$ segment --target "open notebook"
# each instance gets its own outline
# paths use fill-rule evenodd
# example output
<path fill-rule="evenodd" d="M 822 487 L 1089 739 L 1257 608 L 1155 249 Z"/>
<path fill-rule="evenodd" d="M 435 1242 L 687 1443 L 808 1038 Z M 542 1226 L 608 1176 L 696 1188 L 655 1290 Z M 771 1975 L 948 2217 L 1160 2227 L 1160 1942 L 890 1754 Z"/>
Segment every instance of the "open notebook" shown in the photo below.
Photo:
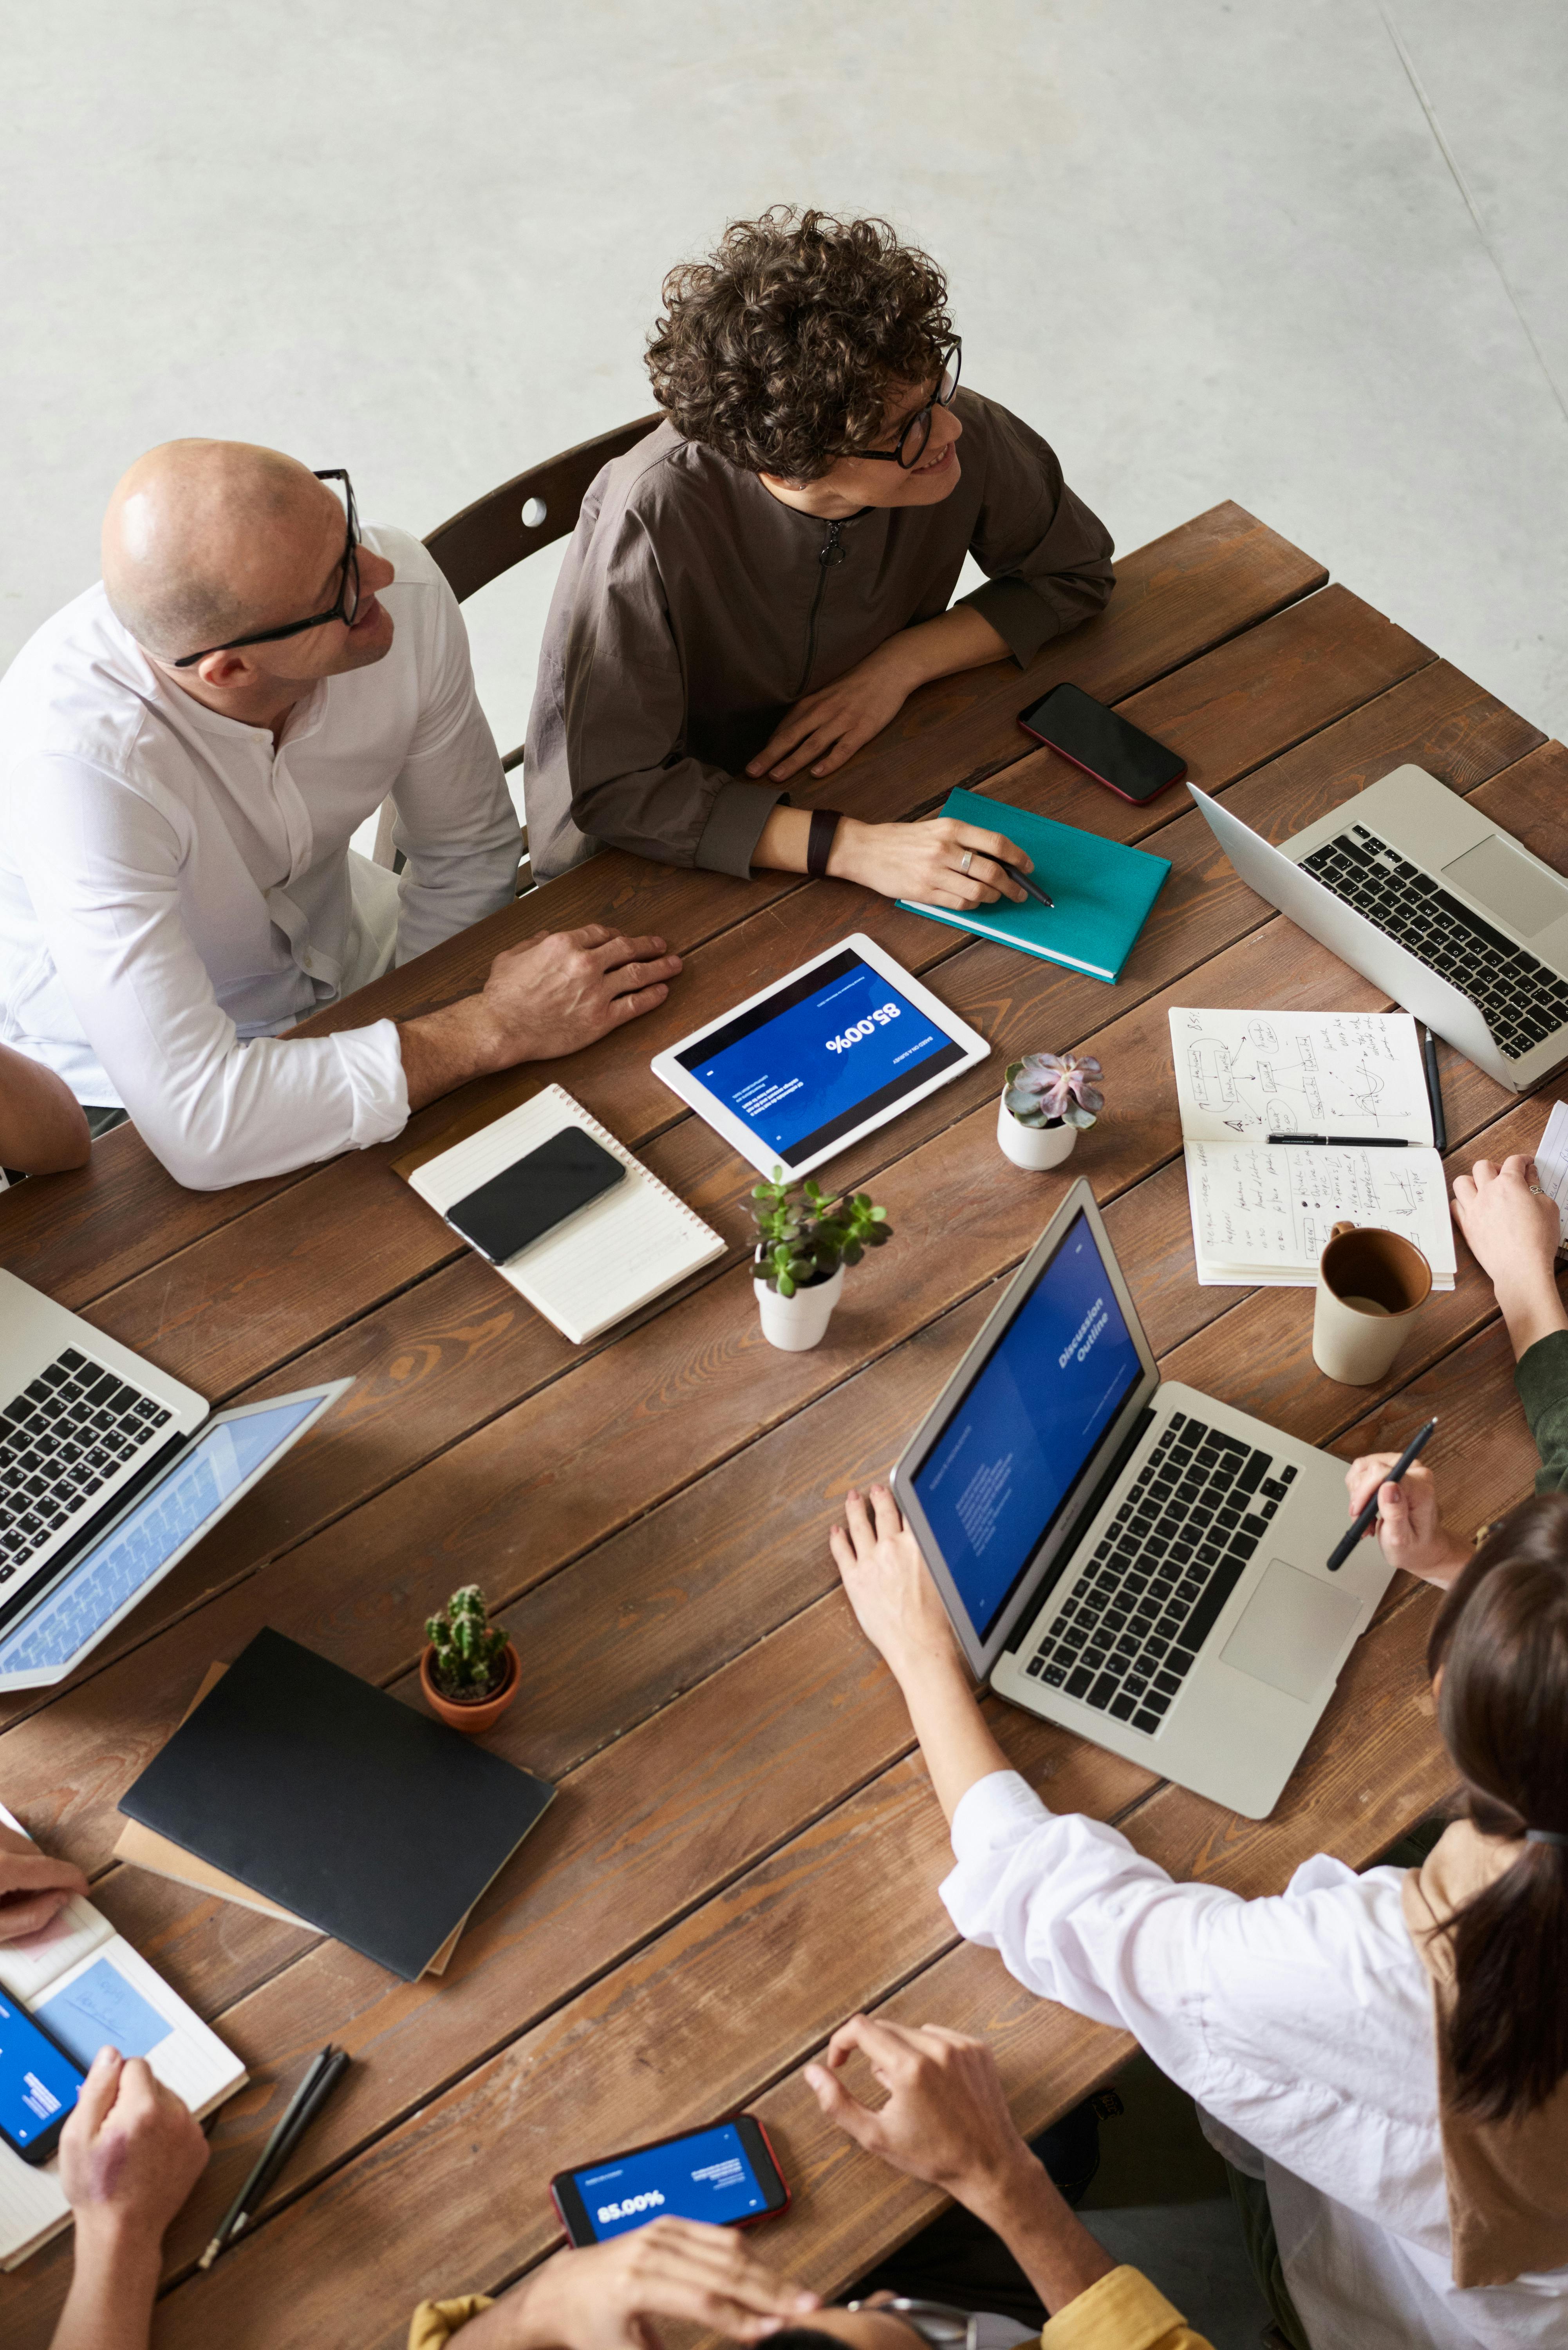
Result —
<path fill-rule="evenodd" d="M 1435 1149 L 1421 1048 L 1415 1022 L 1408 1014 L 1254 1012 L 1174 1007 L 1169 1013 L 1198 1276 L 1201 1285 L 1314 1285 L 1319 1257 L 1336 1221 L 1400 1231 L 1423 1250 L 1438 1290 L 1455 1286 L 1456 1260 L 1444 1171 Z M 1325 1143 L 1268 1142 L 1268 1136 L 1324 1135 Z M 1406 1147 L 1387 1148 L 1338 1138 L 1396 1138 Z"/>
<path fill-rule="evenodd" d="M 495 1270 L 575 1345 L 582 1345 L 724 1253 L 725 1243 L 561 1087 L 553 1084 L 526 1102 L 431 1158 L 396 1163 L 419 1195 L 440 1214 L 567 1126 L 578 1126 L 623 1162 L 628 1171 L 622 1182 Z"/>
<path fill-rule="evenodd" d="M 100 2045 L 110 2042 L 125 2055 L 145 2057 L 154 2074 L 202 2119 L 244 2084 L 248 2075 L 237 2059 L 88 1901 L 76 1897 L 41 1933 L 18 1943 L 0 1944 L 0 1990 L 36 2015 L 85 2070 Z M 34 2167 L 0 2143 L 0 2269 L 14 2269 L 69 2222 L 70 2211 L 58 2183 L 58 2157 Z M 20 1832 L 20 1824 L 0 1805 L 0 1822 Z"/>

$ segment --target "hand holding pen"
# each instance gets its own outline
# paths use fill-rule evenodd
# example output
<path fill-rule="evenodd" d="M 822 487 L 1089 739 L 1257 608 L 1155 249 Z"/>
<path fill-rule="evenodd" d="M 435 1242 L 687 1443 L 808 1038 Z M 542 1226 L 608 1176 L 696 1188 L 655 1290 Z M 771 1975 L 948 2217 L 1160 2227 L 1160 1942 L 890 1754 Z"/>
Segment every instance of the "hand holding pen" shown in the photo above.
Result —
<path fill-rule="evenodd" d="M 1345 1471 L 1350 1508 L 1357 1523 L 1370 1509 L 1383 1554 L 1391 1565 L 1444 1588 L 1451 1582 L 1473 1555 L 1469 1545 L 1449 1531 L 1442 1520 L 1435 1478 L 1414 1460 L 1395 1481 L 1401 1457 L 1383 1452 L 1357 1458 Z"/>

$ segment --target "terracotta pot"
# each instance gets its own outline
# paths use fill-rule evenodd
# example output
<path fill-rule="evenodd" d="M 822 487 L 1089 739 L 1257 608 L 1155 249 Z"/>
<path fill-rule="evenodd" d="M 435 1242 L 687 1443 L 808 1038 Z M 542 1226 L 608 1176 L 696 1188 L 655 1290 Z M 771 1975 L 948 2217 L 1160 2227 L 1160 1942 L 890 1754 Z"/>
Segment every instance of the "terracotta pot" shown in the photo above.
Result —
<path fill-rule="evenodd" d="M 1070 1155 L 1075 1145 L 1079 1129 L 1061 1119 L 1039 1128 L 1023 1126 L 1006 1107 L 1005 1087 L 998 1113 L 998 1141 L 1002 1151 L 1015 1166 L 1033 1171 L 1043 1171 L 1059 1164 Z"/>
<path fill-rule="evenodd" d="M 467 1702 L 456 1701 L 443 1695 L 435 1683 L 433 1669 L 435 1650 L 428 1642 L 421 1654 L 420 1672 L 422 1693 L 432 1711 L 450 1726 L 467 1734 L 480 1734 L 491 1729 L 514 1700 L 520 1682 L 520 1659 L 510 1640 L 502 1654 L 504 1676 L 500 1690 L 483 1700 Z"/>

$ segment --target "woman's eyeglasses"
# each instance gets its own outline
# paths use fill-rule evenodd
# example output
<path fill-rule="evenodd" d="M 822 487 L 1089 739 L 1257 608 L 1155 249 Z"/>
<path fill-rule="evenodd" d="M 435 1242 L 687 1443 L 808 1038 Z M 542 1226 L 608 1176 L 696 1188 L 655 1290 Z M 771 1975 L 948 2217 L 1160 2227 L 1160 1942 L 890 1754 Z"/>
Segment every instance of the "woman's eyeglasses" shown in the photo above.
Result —
<path fill-rule="evenodd" d="M 950 407 L 959 387 L 961 360 L 961 344 L 956 340 L 941 354 L 937 389 L 930 401 L 907 420 L 895 447 L 890 450 L 864 449 L 841 450 L 831 452 L 836 456 L 858 458 L 877 462 L 894 462 L 906 471 L 913 468 L 923 453 L 929 436 L 933 409 L 937 406 Z"/>

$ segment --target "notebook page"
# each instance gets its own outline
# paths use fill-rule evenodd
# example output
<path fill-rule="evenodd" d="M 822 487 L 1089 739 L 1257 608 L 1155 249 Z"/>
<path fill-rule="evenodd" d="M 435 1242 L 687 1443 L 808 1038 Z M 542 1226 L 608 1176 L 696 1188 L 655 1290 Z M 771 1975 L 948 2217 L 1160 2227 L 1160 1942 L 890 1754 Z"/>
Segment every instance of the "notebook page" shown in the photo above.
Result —
<path fill-rule="evenodd" d="M 127 1941 L 118 1934 L 51 1984 L 33 2012 L 85 2071 L 100 2045 L 112 2043 L 123 2056 L 145 2058 L 155 2075 L 200 2116 L 239 2086 L 246 2077 L 244 2065 Z"/>
<path fill-rule="evenodd" d="M 1220 1144 L 1194 1140 L 1184 1145 L 1199 1281 L 1203 1285 L 1278 1284 L 1313 1286 L 1318 1261 L 1335 1222 L 1345 1220 L 1403 1232 L 1421 1249 L 1431 1267 L 1435 1288 L 1453 1288 L 1457 1268 L 1442 1162 L 1432 1149 L 1395 1150 Z"/>
<path fill-rule="evenodd" d="M 1559 1246 L 1568 1245 L 1568 1105 L 1559 1102 L 1553 1104 L 1542 1139 L 1534 1155 L 1540 1185 L 1558 1204 L 1563 1237 Z"/>
<path fill-rule="evenodd" d="M 581 1127 L 618 1157 L 628 1170 L 623 1181 L 497 1271 L 575 1343 L 581 1344 L 724 1252 L 724 1243 L 564 1091 L 554 1086 L 410 1174 L 410 1186 L 440 1212 L 569 1125 Z"/>
<path fill-rule="evenodd" d="M 58 2154 L 41 2166 L 28 2165 L 10 2147 L 0 2144 L 0 2269 L 16 2268 L 27 2252 L 69 2220 L 70 2210 L 58 2181 Z"/>
<path fill-rule="evenodd" d="M 1431 1115 L 1416 1021 L 1407 1014 L 1264 1011 L 1171 1007 L 1169 1016 L 1182 1132 L 1188 1141 L 1265 1143 L 1270 1133 L 1321 1133 L 1326 1136 L 1378 1136 L 1431 1145 Z"/>
<path fill-rule="evenodd" d="M 24 2004 L 31 2007 L 56 1977 L 115 1936 L 112 1925 L 82 1897 L 73 1897 L 41 1932 L 18 1941 L 0 1945 L 0 1991 Z"/>

